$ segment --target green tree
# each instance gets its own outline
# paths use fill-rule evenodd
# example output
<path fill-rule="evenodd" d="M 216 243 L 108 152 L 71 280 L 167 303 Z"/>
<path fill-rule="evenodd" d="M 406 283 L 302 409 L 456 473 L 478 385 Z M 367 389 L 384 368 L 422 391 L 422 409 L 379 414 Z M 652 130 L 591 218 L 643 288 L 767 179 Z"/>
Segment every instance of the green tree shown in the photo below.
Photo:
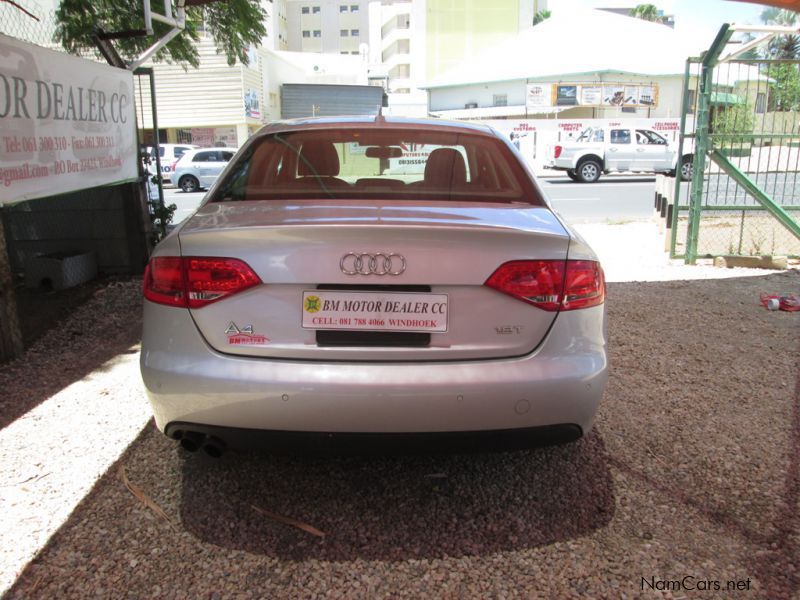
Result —
<path fill-rule="evenodd" d="M 769 42 L 766 52 L 766 57 L 774 59 L 790 59 L 800 57 L 800 38 L 796 35 L 786 35 L 782 36 L 777 36 Z M 791 27 L 797 25 L 798 21 L 798 13 L 790 10 L 774 8 L 768 8 L 761 12 L 761 19 L 765 24 Z"/>
<path fill-rule="evenodd" d="M 228 63 L 232 65 L 238 60 L 246 65 L 248 61 L 247 52 L 250 45 L 259 45 L 266 32 L 264 25 L 266 15 L 258 0 L 224 0 L 216 2 L 212 1 L 201 6 L 191 6 L 186 9 L 187 18 L 184 32 L 171 41 L 154 56 L 153 61 L 172 62 L 198 67 L 199 63 L 199 53 L 194 43 L 199 37 L 199 30 L 202 26 L 213 37 L 219 51 L 226 55 Z M 94 37 L 97 27 L 106 32 L 119 32 L 145 29 L 141 0 L 62 0 L 56 14 L 56 25 L 55 39 L 69 52 L 77 54 L 95 48 Z M 170 30 L 170 26 L 153 21 L 154 36 L 137 36 L 120 38 L 113 42 L 117 52 L 126 60 L 134 59 Z M 154 11 L 163 11 L 163 2 L 151 2 Z"/>
<path fill-rule="evenodd" d="M 537 12 L 534 16 L 533 21 L 534 26 L 551 17 L 551 11 L 546 9 Z"/>
<path fill-rule="evenodd" d="M 713 136 L 719 136 L 717 145 L 723 148 L 730 148 L 735 145 L 740 145 L 751 140 L 746 136 L 753 133 L 755 122 L 753 107 L 746 103 L 740 103 L 717 111 L 713 119 L 712 126 Z"/>
<path fill-rule="evenodd" d="M 639 4 L 632 9 L 629 13 L 630 16 L 651 22 L 664 23 L 664 18 L 654 4 Z"/>
<path fill-rule="evenodd" d="M 798 72 L 798 65 L 794 63 L 780 63 L 782 64 L 772 65 L 767 72 L 767 76 L 771 79 L 770 86 L 770 110 L 777 111 L 785 111 L 800 110 L 800 72 Z"/>

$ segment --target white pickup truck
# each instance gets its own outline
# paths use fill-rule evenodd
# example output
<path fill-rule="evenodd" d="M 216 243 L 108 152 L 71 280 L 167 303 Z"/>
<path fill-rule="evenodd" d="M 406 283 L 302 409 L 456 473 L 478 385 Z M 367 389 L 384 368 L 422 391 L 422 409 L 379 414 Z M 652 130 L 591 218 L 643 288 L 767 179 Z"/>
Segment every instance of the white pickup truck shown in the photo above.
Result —
<path fill-rule="evenodd" d="M 691 180 L 693 162 L 692 147 L 686 148 L 687 141 L 683 150 L 683 155 L 678 162 L 677 142 L 672 143 L 659 134 L 649 129 L 621 127 L 590 127 L 584 130 L 576 140 L 557 144 L 551 147 L 551 152 L 544 168 L 564 170 L 571 179 L 586 183 L 596 182 L 603 173 L 618 172 L 675 173 L 678 169 L 683 180 Z"/>

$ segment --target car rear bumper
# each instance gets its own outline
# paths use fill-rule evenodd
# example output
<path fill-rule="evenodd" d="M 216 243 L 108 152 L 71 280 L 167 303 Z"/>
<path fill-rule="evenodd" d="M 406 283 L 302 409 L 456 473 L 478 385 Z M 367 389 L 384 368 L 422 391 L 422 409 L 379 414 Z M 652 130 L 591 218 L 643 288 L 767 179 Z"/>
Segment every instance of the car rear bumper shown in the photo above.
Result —
<path fill-rule="evenodd" d="M 145 302 L 145 323 L 167 324 L 159 332 L 144 330 L 141 359 L 142 375 L 158 428 L 165 432 L 180 427 L 174 424 L 267 431 L 333 433 L 428 433 L 515 430 L 547 426 L 575 425 L 585 434 L 591 427 L 607 381 L 605 306 L 561 313 L 543 342 L 533 353 L 520 357 L 479 361 L 424 362 L 332 362 L 259 359 L 225 355 L 212 350 L 200 336 L 188 311 Z M 169 311 L 168 318 L 154 315 L 150 311 Z"/>
<path fill-rule="evenodd" d="M 509 451 L 576 441 L 584 434 L 581 428 L 573 424 L 562 424 L 515 429 L 461 432 L 386 433 L 355 433 L 276 431 L 245 428 L 222 427 L 184 422 L 171 422 L 165 430 L 166 435 L 177 440 L 183 439 L 189 432 L 205 437 L 198 444 L 198 448 L 210 443 L 221 451 L 226 448 L 245 449 L 257 448 L 280 453 L 327 455 L 357 454 L 366 452 L 370 454 L 406 454 L 439 452 Z"/>

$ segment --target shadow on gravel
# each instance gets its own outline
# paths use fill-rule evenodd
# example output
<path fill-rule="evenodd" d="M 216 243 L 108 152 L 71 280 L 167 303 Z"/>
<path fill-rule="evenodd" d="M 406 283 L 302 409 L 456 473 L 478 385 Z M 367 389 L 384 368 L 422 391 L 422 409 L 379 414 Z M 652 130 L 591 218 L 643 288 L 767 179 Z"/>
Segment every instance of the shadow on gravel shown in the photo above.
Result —
<path fill-rule="evenodd" d="M 18 313 L 26 349 L 22 356 L 14 361 L 0 364 L 0 430 L 58 392 L 96 370 L 101 370 L 102 365 L 117 355 L 138 352 L 131 347 L 139 342 L 141 334 L 141 299 L 138 291 L 141 285 L 141 279 L 99 279 L 64 291 L 17 290 Z"/>
<path fill-rule="evenodd" d="M 321 559 L 328 560 L 394 560 L 467 556 L 534 547 L 583 536 L 609 523 L 614 510 L 612 484 L 602 438 L 595 432 L 574 444 L 519 452 L 379 458 L 295 458 L 262 454 L 227 454 L 217 463 L 193 455 L 184 462 L 181 515 L 184 527 L 206 543 L 289 560 Z M 323 540 L 260 514 L 253 506 L 307 523 L 328 534 Z"/>

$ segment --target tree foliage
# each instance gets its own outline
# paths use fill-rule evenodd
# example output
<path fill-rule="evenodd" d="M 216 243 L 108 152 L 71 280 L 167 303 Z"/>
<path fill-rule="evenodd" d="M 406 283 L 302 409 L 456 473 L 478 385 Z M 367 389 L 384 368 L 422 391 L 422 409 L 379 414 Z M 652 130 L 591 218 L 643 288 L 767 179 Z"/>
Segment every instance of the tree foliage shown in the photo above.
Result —
<path fill-rule="evenodd" d="M 766 51 L 766 58 L 779 59 L 790 59 L 800 57 L 800 38 L 796 35 L 786 35 L 782 36 L 777 36 L 769 42 Z M 774 8 L 768 8 L 761 12 L 761 19 L 765 24 L 783 26 L 796 26 L 798 21 L 798 14 L 790 10 Z"/>
<path fill-rule="evenodd" d="M 534 16 L 532 25 L 536 25 L 551 17 L 551 11 L 546 9 L 545 10 L 541 10 L 537 12 Z"/>
<path fill-rule="evenodd" d="M 751 139 L 747 137 L 740 137 L 735 134 L 741 134 L 748 135 L 753 133 L 755 122 L 753 107 L 745 103 L 741 103 L 717 111 L 713 118 L 712 128 L 713 134 L 724 136 L 719 139 L 721 147 L 730 147 L 735 144 L 743 144 Z"/>
<path fill-rule="evenodd" d="M 252 45 L 259 45 L 266 34 L 264 23 L 266 15 L 258 0 L 222 0 L 199 7 L 195 6 L 186 8 L 187 17 L 185 30 L 157 53 L 152 60 L 156 62 L 167 62 L 199 66 L 199 55 L 196 45 L 202 26 L 213 37 L 219 51 L 225 54 L 229 65 L 233 65 L 237 60 L 244 64 L 248 63 L 247 50 Z M 141 0 L 62 0 L 56 14 L 56 28 L 55 39 L 69 52 L 76 54 L 95 49 L 93 37 L 97 27 L 106 32 L 115 32 L 144 29 L 143 5 Z M 153 21 L 154 36 L 129 37 L 115 40 L 114 45 L 120 55 L 127 60 L 134 59 L 170 30 L 170 26 Z M 150 2 L 154 12 L 163 11 L 163 2 Z"/>
<path fill-rule="evenodd" d="M 800 110 L 800 72 L 798 72 L 798 65 L 791 63 L 784 63 L 771 66 L 767 74 L 771 80 L 770 87 L 770 104 L 769 109 L 773 111 L 787 111 Z"/>
<path fill-rule="evenodd" d="M 630 16 L 651 22 L 664 23 L 664 18 L 654 4 L 639 4 L 632 9 L 629 13 Z"/>
<path fill-rule="evenodd" d="M 800 73 L 797 63 L 781 63 L 777 64 L 764 65 L 761 70 L 770 80 L 770 88 L 769 111 L 785 111 L 800 110 Z M 761 52 L 764 59 L 800 59 L 800 36 L 792 35 L 775 36 Z M 796 27 L 800 20 L 796 12 L 784 9 L 768 8 L 761 13 L 761 19 L 765 24 L 774 25 Z"/>

